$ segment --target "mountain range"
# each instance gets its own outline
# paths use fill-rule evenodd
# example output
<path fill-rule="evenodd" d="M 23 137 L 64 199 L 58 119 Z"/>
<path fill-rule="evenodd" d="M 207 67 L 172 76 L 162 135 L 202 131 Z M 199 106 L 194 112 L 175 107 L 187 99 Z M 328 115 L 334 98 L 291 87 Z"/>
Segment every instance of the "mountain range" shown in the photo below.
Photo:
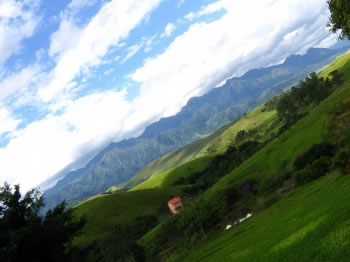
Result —
<path fill-rule="evenodd" d="M 347 51 L 347 47 L 335 50 L 320 48 L 312 48 L 304 55 L 294 55 L 287 58 L 284 63 L 265 68 L 251 70 L 242 76 L 228 79 L 223 86 L 213 89 L 203 96 L 191 98 L 178 114 L 170 117 L 163 118 L 147 127 L 141 136 L 116 143 L 112 143 L 105 148 L 92 158 L 85 167 L 69 172 L 51 188 L 45 191 L 46 207 L 50 208 L 65 199 L 72 205 L 92 195 L 103 192 L 112 186 L 127 182 L 149 163 L 194 141 L 207 136 L 222 126 L 239 118 L 242 114 L 263 103 L 269 98 L 286 90 L 297 83 L 311 72 L 321 68 L 332 61 L 334 57 Z"/>

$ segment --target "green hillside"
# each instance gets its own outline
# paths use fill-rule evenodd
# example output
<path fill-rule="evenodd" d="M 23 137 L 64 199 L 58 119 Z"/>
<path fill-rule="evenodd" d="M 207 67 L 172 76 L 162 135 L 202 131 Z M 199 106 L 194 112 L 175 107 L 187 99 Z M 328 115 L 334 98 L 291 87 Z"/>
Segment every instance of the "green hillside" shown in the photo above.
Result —
<path fill-rule="evenodd" d="M 164 208 L 167 213 L 167 211 L 164 207 L 164 205 L 170 198 L 179 194 L 180 189 L 172 186 L 172 188 L 160 189 L 159 188 L 144 190 L 133 192 L 122 192 L 115 194 L 105 194 L 85 202 L 76 207 L 74 211 L 76 216 L 80 216 L 85 215 L 88 222 L 81 237 L 75 240 L 75 244 L 80 245 L 86 245 L 91 243 L 96 240 L 103 240 L 108 236 L 116 225 L 121 224 L 129 224 L 133 222 L 133 220 L 140 216 L 149 215 L 154 215 L 158 218 L 164 214 Z"/>
<path fill-rule="evenodd" d="M 150 253 L 171 256 L 177 261 L 321 261 L 348 261 L 350 243 L 349 222 L 349 207 L 345 207 L 350 199 L 350 177 L 341 175 L 337 168 L 340 160 L 344 172 L 349 174 L 350 122 L 350 54 L 346 54 L 331 65 L 331 70 L 324 70 L 323 77 L 337 68 L 343 71 L 345 83 L 335 89 L 331 95 L 316 107 L 312 106 L 308 108 L 310 112 L 273 141 L 215 184 L 199 197 L 204 203 L 209 203 L 204 210 L 199 207 L 192 208 L 194 214 L 204 212 L 200 217 L 206 216 L 211 219 L 221 219 L 221 232 L 226 224 L 233 224 L 234 220 L 252 211 L 255 215 L 248 221 L 236 226 L 231 231 L 220 233 L 216 232 L 206 241 L 186 239 L 186 231 L 191 232 L 191 227 L 195 226 L 190 209 L 156 229 L 142 239 L 142 243 Z M 331 143 L 337 146 L 338 153 L 330 160 L 320 159 L 301 171 L 295 171 L 295 162 L 311 150 L 312 146 L 321 143 Z M 220 218 L 220 214 L 214 215 L 211 210 L 221 212 L 221 208 L 215 209 L 223 200 L 227 199 L 228 193 L 243 189 L 247 185 L 253 185 L 257 189 L 233 205 L 230 209 L 223 211 L 226 215 Z M 178 223 L 176 233 L 180 239 L 168 242 L 168 249 L 158 249 L 163 242 L 158 239 L 167 239 L 174 234 L 168 227 L 170 223 Z M 316 163 L 321 164 L 321 169 L 314 169 L 326 173 L 329 165 L 335 170 L 313 182 L 311 181 L 322 175 L 313 172 L 312 168 L 320 168 Z M 300 176 L 314 174 L 312 179 L 299 182 Z M 178 245 L 183 246 L 182 253 L 171 251 Z M 286 194 L 277 193 L 292 184 Z M 214 226 L 217 222 L 211 225 L 200 219 L 197 223 Z"/>
<path fill-rule="evenodd" d="M 240 167 L 224 178 L 207 192 L 205 196 L 209 199 L 214 197 L 220 191 L 243 178 L 252 177 L 256 177 L 260 180 L 277 173 L 282 169 L 289 169 L 297 156 L 304 152 L 314 144 L 321 142 L 325 135 L 329 132 L 327 126 L 327 120 L 334 111 L 337 106 L 347 102 L 350 95 L 349 81 L 350 75 L 350 52 L 344 56 L 340 57 L 330 66 L 331 70 L 326 70 L 322 76 L 326 76 L 327 72 L 343 67 L 344 77 L 346 80 L 342 87 L 334 91 L 329 98 L 324 101 L 309 114 L 300 120 L 297 124 L 293 126 L 282 135 L 269 144 L 247 161 L 244 162 Z"/>
<path fill-rule="evenodd" d="M 177 151 L 164 156 L 152 162 L 135 175 L 125 187 L 128 188 L 132 187 L 151 177 L 167 175 L 170 171 L 169 170 L 188 162 L 206 156 L 213 154 L 222 153 L 227 149 L 229 145 L 233 143 L 236 135 L 241 130 L 247 130 L 255 128 L 263 124 L 268 125 L 272 123 L 276 118 L 276 111 L 263 110 L 265 106 L 260 106 L 249 112 L 233 123 L 227 125 L 205 138 L 199 140 Z M 158 185 L 156 181 L 162 178 L 157 179 L 154 179 L 155 185 Z M 145 187 L 140 185 L 141 186 L 135 188 L 143 188 Z M 263 136 L 266 134 L 260 134 Z M 150 185 L 150 181 L 147 185 Z"/>
<path fill-rule="evenodd" d="M 273 99 L 242 117 L 238 120 L 194 144 L 167 156 L 149 169 L 155 171 L 165 167 L 162 163 L 178 163 L 176 167 L 154 176 L 126 192 L 101 195 L 76 207 L 75 215 L 87 215 L 88 222 L 84 235 L 76 240 L 75 244 L 80 247 L 87 246 L 97 240 L 97 244 L 89 247 L 88 254 L 96 260 L 123 256 L 125 260 L 132 254 L 136 256 L 142 253 L 150 261 L 348 261 L 350 246 L 349 219 L 350 209 L 347 204 L 350 199 L 350 178 L 344 174 L 350 173 L 350 74 L 350 52 L 334 61 L 320 76 L 333 78 L 332 91 L 324 101 L 306 104 L 298 112 L 299 116 L 290 123 L 282 118 L 279 104 L 293 91 Z M 176 216 L 171 216 L 165 205 L 170 197 L 181 195 L 186 208 Z M 227 231 L 223 228 L 244 216 L 252 211 L 253 217 Z M 240 130 L 255 130 L 248 138 L 235 141 Z M 310 76 L 307 81 L 316 87 L 320 83 L 326 87 L 327 81 Z M 147 215 L 154 216 L 157 222 L 140 224 L 137 219 Z M 334 70 L 339 70 L 343 75 L 344 83 L 337 85 Z M 170 155 L 178 157 L 172 162 Z M 183 159 L 186 164 L 179 164 Z"/>
<path fill-rule="evenodd" d="M 153 176 L 147 180 L 137 185 L 130 190 L 131 191 L 161 187 L 161 188 L 173 186 L 172 185 L 175 181 L 182 177 L 186 177 L 195 172 L 203 171 L 208 165 L 212 159 L 215 155 L 215 154 L 203 157 L 193 160 L 187 163 L 175 168 L 169 170 L 156 176 Z"/>
<path fill-rule="evenodd" d="M 332 261 L 343 262 L 348 261 L 350 254 L 350 222 L 349 218 L 350 208 L 348 204 L 350 200 L 350 176 L 341 177 L 336 172 L 316 182 L 305 186 L 289 194 L 276 204 L 269 208 L 227 231 L 215 235 L 210 240 L 195 248 L 185 256 L 178 259 L 178 261 L 191 262 L 199 261 L 203 262 L 210 261 L 287 261 Z"/>

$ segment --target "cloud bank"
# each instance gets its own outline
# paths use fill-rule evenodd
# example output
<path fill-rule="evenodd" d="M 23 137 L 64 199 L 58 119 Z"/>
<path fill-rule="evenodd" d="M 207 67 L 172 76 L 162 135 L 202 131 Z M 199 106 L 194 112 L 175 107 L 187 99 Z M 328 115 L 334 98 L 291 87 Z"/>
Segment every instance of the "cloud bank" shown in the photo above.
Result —
<path fill-rule="evenodd" d="M 30 94 L 23 103 L 36 103 L 37 107 L 47 112 L 45 116 L 18 129 L 21 120 L 12 114 L 10 106 L 6 103 L 0 111 L 0 135 L 8 133 L 10 137 L 8 144 L 0 148 L 0 181 L 6 180 L 12 183 L 21 183 L 25 189 L 35 186 L 61 170 L 111 142 L 140 135 L 148 124 L 176 113 L 184 106 L 191 97 L 202 95 L 228 77 L 241 75 L 250 69 L 262 67 L 282 62 L 288 55 L 306 52 L 308 48 L 318 46 L 326 47 L 332 45 L 336 38 L 330 34 L 326 26 L 329 15 L 325 1 L 280 0 L 240 1 L 221 0 L 206 5 L 179 18 L 189 24 L 185 30 L 175 30 L 179 25 L 167 21 L 161 31 L 150 37 L 145 37 L 131 45 L 125 46 L 134 30 L 148 21 L 153 12 L 162 4 L 161 0 L 128 1 L 114 0 L 106 3 L 87 24 L 79 24 L 73 14 L 61 16 L 57 31 L 51 34 L 49 47 L 46 51 L 54 64 L 52 70 L 44 71 L 38 61 L 33 64 L 7 76 L 0 78 L 0 103 L 13 96 L 18 97 Z M 96 89 L 80 95 L 79 94 L 97 69 L 110 63 L 108 58 L 111 53 L 124 47 L 123 52 L 116 55 L 118 65 L 122 66 L 143 50 L 144 61 L 124 76 L 124 82 L 121 89 L 111 86 L 108 90 Z M 0 62 L 5 61 L 20 49 L 22 39 L 33 34 L 35 26 L 29 27 L 33 28 L 17 40 L 17 47 L 10 50 L 10 55 L 0 57 Z M 171 40 L 166 47 L 155 52 L 153 46 L 160 39 Z M 75 0 L 67 8 L 89 6 L 89 1 Z M 121 70 L 114 64 L 101 75 L 109 76 Z M 137 90 L 138 96 L 131 100 L 126 97 Z M 188 2 L 178 1 L 180 10 Z M 18 13 L 7 11 L 9 15 L 18 17 Z M 0 51 L 8 47 L 2 47 L 0 37 Z"/>

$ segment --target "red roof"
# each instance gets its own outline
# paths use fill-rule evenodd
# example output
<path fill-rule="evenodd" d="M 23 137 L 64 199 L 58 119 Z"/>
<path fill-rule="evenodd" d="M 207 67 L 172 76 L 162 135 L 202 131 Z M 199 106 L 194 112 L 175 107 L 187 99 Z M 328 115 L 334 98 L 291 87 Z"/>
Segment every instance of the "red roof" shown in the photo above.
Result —
<path fill-rule="evenodd" d="M 177 202 L 181 202 L 181 198 L 180 197 L 176 197 L 168 201 L 168 204 L 175 205 Z"/>

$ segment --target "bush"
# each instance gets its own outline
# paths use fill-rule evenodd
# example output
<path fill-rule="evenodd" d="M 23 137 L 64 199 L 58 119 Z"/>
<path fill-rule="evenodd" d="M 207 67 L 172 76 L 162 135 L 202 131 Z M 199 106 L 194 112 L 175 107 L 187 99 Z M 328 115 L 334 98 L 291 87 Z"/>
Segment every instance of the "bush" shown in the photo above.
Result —
<path fill-rule="evenodd" d="M 223 195 L 223 197 L 227 205 L 231 206 L 233 204 L 239 201 L 242 197 L 237 187 L 230 187 L 226 189 Z"/>
<path fill-rule="evenodd" d="M 297 185 L 299 186 L 305 184 L 322 176 L 326 175 L 326 174 L 330 169 L 331 165 L 331 161 L 329 157 L 322 157 L 312 162 L 312 164 L 308 164 L 304 169 L 297 171 L 294 175 L 294 179 Z"/>
<path fill-rule="evenodd" d="M 307 151 L 301 155 L 297 157 L 293 165 L 296 171 L 297 170 L 298 171 L 303 169 L 309 164 L 310 164 L 314 161 L 322 157 L 330 157 L 334 156 L 335 150 L 336 149 L 334 145 L 327 143 L 319 143 L 321 144 L 316 144 L 314 145 Z"/>
<path fill-rule="evenodd" d="M 183 177 L 180 178 L 172 183 L 173 186 L 182 185 L 186 184 L 186 179 Z"/>

